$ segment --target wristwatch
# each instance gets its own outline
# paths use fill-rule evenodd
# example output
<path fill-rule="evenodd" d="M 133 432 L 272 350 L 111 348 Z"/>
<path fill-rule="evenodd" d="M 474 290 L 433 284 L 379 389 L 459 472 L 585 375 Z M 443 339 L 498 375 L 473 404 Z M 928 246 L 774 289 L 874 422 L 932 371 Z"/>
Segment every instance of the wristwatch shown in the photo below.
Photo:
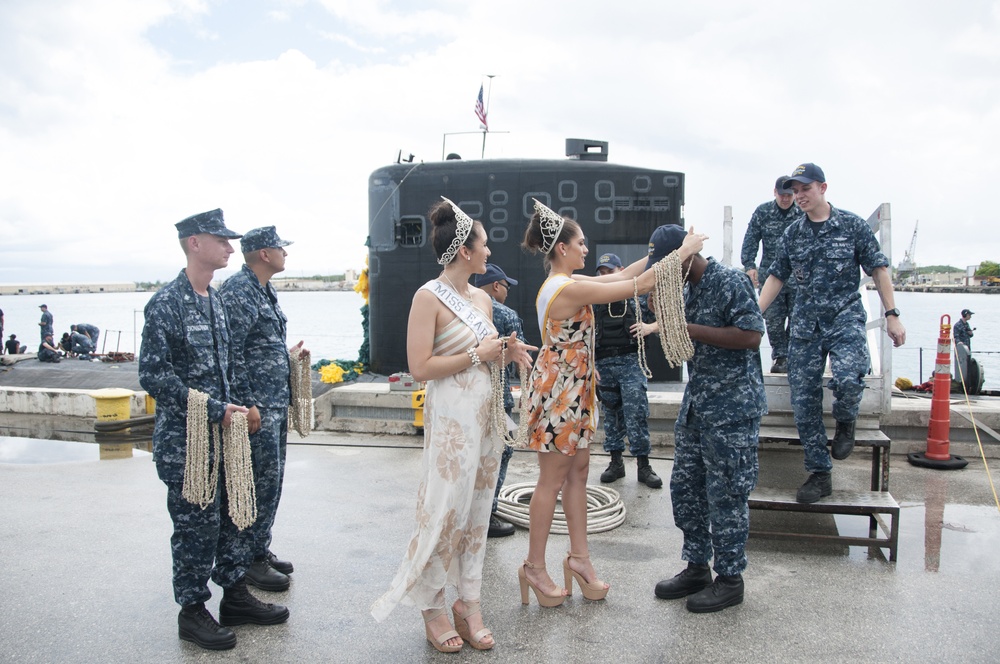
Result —
<path fill-rule="evenodd" d="M 900 312 L 898 308 L 891 308 L 893 309 L 886 310 L 884 315 L 887 317 L 890 316 L 900 317 Z"/>

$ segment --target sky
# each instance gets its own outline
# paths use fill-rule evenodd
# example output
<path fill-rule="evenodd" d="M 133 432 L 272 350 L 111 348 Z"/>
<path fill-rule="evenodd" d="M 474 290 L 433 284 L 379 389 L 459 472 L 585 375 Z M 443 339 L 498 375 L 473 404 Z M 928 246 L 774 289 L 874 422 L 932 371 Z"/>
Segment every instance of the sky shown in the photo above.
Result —
<path fill-rule="evenodd" d="M 608 140 L 611 163 L 685 172 L 685 222 L 710 236 L 703 254 L 723 256 L 723 207 L 732 206 L 736 254 L 754 207 L 771 198 L 774 179 L 806 161 L 825 169 L 830 203 L 866 218 L 884 201 L 891 204 L 893 265 L 904 257 L 919 219 L 916 264 L 950 264 L 960 268 L 1000 259 L 1000 239 L 988 203 L 1000 169 L 1000 1 L 972 0 L 951 4 L 927 0 L 809 2 L 737 1 L 605 1 L 332 0 L 1 0 L 0 16 L 0 284 L 170 280 L 184 263 L 173 224 L 190 214 L 221 207 L 229 226 L 238 231 L 274 224 L 290 245 L 286 277 L 341 273 L 365 265 L 368 175 L 404 154 L 428 162 L 442 159 L 442 145 L 468 159 L 480 156 L 480 129 L 473 108 L 481 84 L 486 84 L 489 106 L 486 157 L 563 159 L 566 137 Z M 237 256 L 220 278 L 240 267 Z"/>

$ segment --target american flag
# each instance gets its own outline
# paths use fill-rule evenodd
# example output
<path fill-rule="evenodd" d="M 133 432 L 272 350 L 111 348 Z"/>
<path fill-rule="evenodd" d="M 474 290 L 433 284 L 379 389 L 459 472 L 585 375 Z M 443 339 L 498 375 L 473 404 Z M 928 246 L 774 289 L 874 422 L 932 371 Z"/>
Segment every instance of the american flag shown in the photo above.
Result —
<path fill-rule="evenodd" d="M 481 124 L 483 129 L 488 131 L 487 114 L 484 105 L 484 101 L 483 92 L 484 94 L 483 86 L 481 85 L 475 108 L 475 113 Z"/>

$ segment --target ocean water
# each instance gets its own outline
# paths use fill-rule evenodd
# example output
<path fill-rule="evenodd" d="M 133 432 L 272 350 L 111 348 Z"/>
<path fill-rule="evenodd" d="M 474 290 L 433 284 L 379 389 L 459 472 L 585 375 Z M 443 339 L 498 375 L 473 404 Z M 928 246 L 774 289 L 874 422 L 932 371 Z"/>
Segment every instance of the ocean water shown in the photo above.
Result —
<path fill-rule="evenodd" d="M 39 337 L 40 304 L 45 303 L 53 316 L 56 341 L 75 323 L 92 323 L 102 330 L 97 344 L 106 351 L 138 352 L 144 322 L 143 309 L 154 293 L 142 293 L 58 294 L 0 297 L 0 308 L 5 313 L 4 336 L 14 333 L 32 352 L 38 349 Z M 356 360 L 363 340 L 361 308 L 365 300 L 354 291 L 331 291 L 303 292 L 279 292 L 279 302 L 288 319 L 288 341 L 290 346 L 302 339 L 314 359 L 337 359 Z"/>
<path fill-rule="evenodd" d="M 892 352 L 892 377 L 907 377 L 915 383 L 930 380 L 933 370 L 942 315 L 950 315 L 952 325 L 960 318 L 960 310 L 967 308 L 975 312 L 971 324 L 976 328 L 972 343 L 973 354 L 983 367 L 986 388 L 1000 389 L 1000 292 L 993 294 L 896 293 L 895 298 L 907 331 L 907 343 Z M 5 317 L 5 338 L 12 332 L 33 351 L 38 345 L 39 304 L 46 303 L 53 315 L 57 339 L 71 324 L 83 322 L 97 325 L 102 330 L 99 344 L 109 351 L 135 352 L 141 341 L 144 307 L 152 293 L 109 293 L 14 296 L 0 296 L 0 305 Z M 364 301 L 356 292 L 284 292 L 279 294 L 280 303 L 288 318 L 288 340 L 290 345 L 301 339 L 312 352 L 313 359 L 356 359 L 363 340 L 360 309 Z M 765 337 L 761 352 L 765 369 L 770 365 L 770 350 Z M 870 299 L 877 303 L 877 296 L 870 291 Z"/>

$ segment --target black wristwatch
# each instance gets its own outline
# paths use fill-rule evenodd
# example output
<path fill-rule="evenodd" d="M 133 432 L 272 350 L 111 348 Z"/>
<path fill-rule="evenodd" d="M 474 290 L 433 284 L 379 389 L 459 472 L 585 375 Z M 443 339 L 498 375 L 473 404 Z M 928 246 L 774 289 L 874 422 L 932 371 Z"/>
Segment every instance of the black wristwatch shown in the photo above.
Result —
<path fill-rule="evenodd" d="M 893 309 L 886 310 L 884 315 L 887 317 L 890 316 L 900 317 L 900 312 L 898 308 L 891 308 Z"/>

